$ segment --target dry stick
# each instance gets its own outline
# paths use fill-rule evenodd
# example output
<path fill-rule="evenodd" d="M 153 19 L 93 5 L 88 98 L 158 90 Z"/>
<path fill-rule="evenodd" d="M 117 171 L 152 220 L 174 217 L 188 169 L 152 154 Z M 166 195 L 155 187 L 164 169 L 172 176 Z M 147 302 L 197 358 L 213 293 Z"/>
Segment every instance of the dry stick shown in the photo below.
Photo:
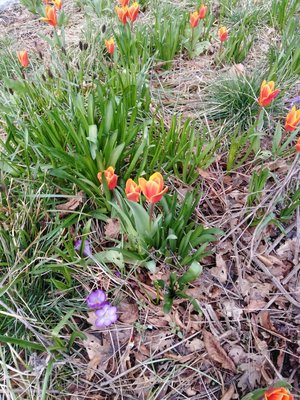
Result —
<path fill-rule="evenodd" d="M 294 305 L 299 308 L 300 308 L 300 302 L 299 302 L 290 295 L 283 286 L 278 280 L 262 262 L 255 256 L 253 258 L 252 256 L 252 261 L 260 268 L 265 275 L 269 277 L 277 288 L 277 289 L 281 291 L 284 296 Z M 250 257 L 249 253 L 247 257 Z"/>

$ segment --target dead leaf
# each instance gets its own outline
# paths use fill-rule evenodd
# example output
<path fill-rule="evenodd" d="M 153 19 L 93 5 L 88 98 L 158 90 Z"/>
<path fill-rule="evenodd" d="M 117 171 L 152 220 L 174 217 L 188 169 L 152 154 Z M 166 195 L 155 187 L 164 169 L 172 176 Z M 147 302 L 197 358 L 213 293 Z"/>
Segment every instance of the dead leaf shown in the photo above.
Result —
<path fill-rule="evenodd" d="M 237 345 L 234 345 L 230 350 L 228 354 L 232 360 L 233 360 L 236 365 L 238 365 L 245 359 L 246 355 L 245 351 L 244 350 L 241 346 Z"/>
<path fill-rule="evenodd" d="M 222 397 L 221 400 L 231 400 L 233 395 L 234 395 L 235 391 L 235 389 L 233 385 L 231 385 L 228 390 Z"/>
<path fill-rule="evenodd" d="M 218 279 L 221 283 L 225 283 L 227 280 L 228 275 L 228 271 L 226 263 L 222 255 L 218 254 L 216 256 L 216 267 L 211 268 L 210 271 L 212 275 Z"/>
<path fill-rule="evenodd" d="M 186 343 L 185 346 L 190 352 L 194 352 L 202 350 L 204 347 L 204 342 L 198 338 L 195 338 L 189 342 Z"/>
<path fill-rule="evenodd" d="M 110 358 L 112 355 L 113 351 L 111 343 L 107 338 L 103 337 L 103 340 L 101 342 L 96 336 L 91 334 L 85 333 L 87 339 L 83 341 L 85 347 L 90 361 L 87 366 L 86 379 L 90 381 L 94 375 L 96 371 L 105 371 Z"/>
<path fill-rule="evenodd" d="M 235 373 L 236 369 L 234 362 L 227 354 L 216 338 L 209 332 L 205 330 L 204 329 L 203 334 L 204 344 L 209 356 L 212 360 L 217 362 L 221 364 L 223 368 L 227 369 Z"/>
<path fill-rule="evenodd" d="M 106 237 L 108 237 L 112 239 L 116 239 L 119 237 L 120 233 L 120 223 L 118 219 L 109 218 L 105 226 L 104 232 Z"/>
<path fill-rule="evenodd" d="M 261 326 L 267 330 L 272 331 L 276 331 L 274 326 L 271 320 L 269 311 L 267 310 L 262 310 L 259 314 L 259 315 Z"/>
<path fill-rule="evenodd" d="M 120 313 L 119 320 L 128 324 L 130 324 L 137 321 L 138 319 L 138 307 L 136 303 L 121 302 L 119 306 L 118 307 L 118 313 Z"/>
<path fill-rule="evenodd" d="M 61 211 L 59 215 L 60 217 L 61 218 L 62 218 L 67 215 L 72 211 L 74 211 L 80 206 L 83 204 L 83 200 L 84 192 L 82 191 L 80 191 L 77 195 L 72 198 L 67 202 L 66 203 L 57 205 L 56 208 L 57 210 Z"/>

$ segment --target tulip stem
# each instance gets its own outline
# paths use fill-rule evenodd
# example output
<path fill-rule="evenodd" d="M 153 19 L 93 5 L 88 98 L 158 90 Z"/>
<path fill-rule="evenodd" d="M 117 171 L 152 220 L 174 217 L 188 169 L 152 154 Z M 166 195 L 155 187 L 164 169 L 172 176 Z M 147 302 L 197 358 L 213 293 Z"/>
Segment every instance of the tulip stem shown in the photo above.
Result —
<path fill-rule="evenodd" d="M 151 203 L 149 213 L 149 220 L 150 228 L 152 223 L 153 218 L 154 204 L 155 203 Z"/>
<path fill-rule="evenodd" d="M 263 108 L 261 107 L 260 107 L 257 114 L 256 119 L 256 123 L 255 121 L 256 128 L 258 125 L 260 116 Z"/>

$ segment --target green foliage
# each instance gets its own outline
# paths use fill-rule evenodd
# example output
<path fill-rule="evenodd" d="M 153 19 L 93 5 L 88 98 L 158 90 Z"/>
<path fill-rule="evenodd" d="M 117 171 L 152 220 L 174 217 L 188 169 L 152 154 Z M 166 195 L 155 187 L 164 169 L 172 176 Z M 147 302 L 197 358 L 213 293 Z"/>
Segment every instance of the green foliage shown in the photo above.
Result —
<path fill-rule="evenodd" d="M 242 24 L 237 30 L 231 30 L 228 39 L 225 44 L 224 50 L 220 57 L 221 61 L 225 61 L 229 63 L 242 63 L 247 56 L 252 46 L 253 42 L 253 34 L 251 29 L 247 28 Z"/>
<path fill-rule="evenodd" d="M 181 39 L 185 28 L 187 17 L 186 13 L 183 13 L 181 9 L 177 9 L 172 5 L 164 5 L 160 4 L 155 10 L 155 22 L 151 40 L 153 51 L 159 61 L 164 61 L 163 66 L 165 68 L 170 68 L 176 54 L 180 51 L 181 45 Z"/>
<path fill-rule="evenodd" d="M 249 191 L 248 189 L 249 194 L 247 200 L 247 205 L 250 206 L 257 205 L 262 196 L 262 194 L 267 182 L 270 175 L 270 171 L 268 168 L 264 168 L 262 167 L 259 172 L 255 171 L 254 171 L 251 177 L 249 185 Z"/>
<path fill-rule="evenodd" d="M 186 294 L 186 290 L 189 284 L 196 280 L 200 275 L 202 271 L 202 267 L 198 262 L 194 261 L 185 273 L 179 278 L 175 272 L 171 272 L 169 278 L 169 283 L 162 280 L 158 280 L 154 283 L 158 290 L 164 290 L 164 304 L 163 309 L 165 313 L 169 313 L 172 307 L 175 298 L 180 298 L 189 300 L 192 304 L 196 312 L 200 312 L 200 308 L 198 302 L 192 297 Z"/>
<path fill-rule="evenodd" d="M 119 218 L 122 227 L 122 231 L 128 238 L 128 243 L 123 243 L 128 250 L 136 252 L 141 255 L 146 259 L 151 248 L 155 249 L 158 257 L 163 256 L 172 259 L 174 255 L 181 265 L 187 265 L 194 261 L 199 261 L 207 254 L 206 249 L 209 244 L 216 240 L 217 236 L 223 232 L 218 229 L 207 228 L 193 220 L 192 216 L 194 211 L 198 204 L 200 196 L 194 192 L 189 192 L 182 201 L 177 194 L 170 195 L 165 195 L 160 202 L 161 206 L 158 210 L 158 214 L 150 212 L 150 216 L 141 204 L 132 202 L 124 199 L 121 195 L 117 195 L 117 203 L 113 203 L 114 215 Z"/>
<path fill-rule="evenodd" d="M 194 183 L 199 176 L 197 168 L 206 169 L 215 160 L 217 144 L 217 139 L 208 139 L 208 135 L 204 127 L 202 132 L 198 132 L 193 126 L 191 122 L 187 121 L 182 124 L 176 117 L 172 117 L 170 129 L 166 129 L 162 120 L 158 129 L 155 124 L 150 130 L 149 149 L 147 149 L 149 161 L 149 170 L 163 170 L 167 172 L 171 172 L 185 183 L 190 184 Z"/>
<path fill-rule="evenodd" d="M 220 76 L 216 78 L 208 89 L 204 104 L 205 107 L 204 112 L 208 119 L 217 121 L 220 120 L 226 121 L 227 126 L 235 126 L 240 125 L 242 129 L 249 127 L 252 123 L 258 112 L 259 107 L 257 102 L 257 98 L 259 95 L 260 86 L 263 79 L 262 72 L 256 71 L 250 75 L 240 74 Z"/>
<path fill-rule="evenodd" d="M 268 55 L 269 70 L 267 75 L 269 80 L 276 80 L 276 82 L 281 82 L 286 86 L 288 86 L 290 80 L 292 82 L 299 78 L 300 72 L 300 58 L 299 37 L 300 33 L 299 24 L 295 19 L 291 19 L 285 26 L 282 35 L 282 40 L 276 45 L 271 46 Z"/>
<path fill-rule="evenodd" d="M 300 5 L 299 0 L 272 0 L 270 10 L 270 18 L 272 23 L 279 31 L 283 32 L 286 26 L 292 20 L 296 21 L 296 16 L 300 9 Z"/>

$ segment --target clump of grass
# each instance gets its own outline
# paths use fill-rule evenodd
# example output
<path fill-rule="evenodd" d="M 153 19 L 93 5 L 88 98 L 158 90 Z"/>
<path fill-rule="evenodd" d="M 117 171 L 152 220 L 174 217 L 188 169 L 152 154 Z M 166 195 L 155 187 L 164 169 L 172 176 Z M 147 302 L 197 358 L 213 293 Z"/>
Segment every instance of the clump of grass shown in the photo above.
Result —
<path fill-rule="evenodd" d="M 259 107 L 257 101 L 260 85 L 263 79 L 260 72 L 249 76 L 242 74 L 227 75 L 218 78 L 209 86 L 205 100 L 203 103 L 204 107 L 202 114 L 206 115 L 209 120 L 218 121 L 223 120 L 229 128 L 238 124 L 242 127 L 250 126 L 257 114 Z"/>

